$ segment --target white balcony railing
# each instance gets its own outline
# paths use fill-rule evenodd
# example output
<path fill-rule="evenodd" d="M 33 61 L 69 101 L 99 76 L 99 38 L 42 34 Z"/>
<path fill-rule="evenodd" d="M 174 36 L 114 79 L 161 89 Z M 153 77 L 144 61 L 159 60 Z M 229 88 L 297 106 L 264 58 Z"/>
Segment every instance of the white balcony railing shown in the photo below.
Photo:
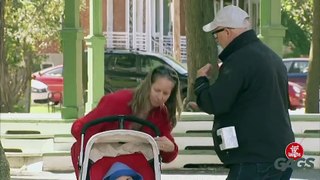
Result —
<path fill-rule="evenodd" d="M 133 33 L 119 32 L 105 32 L 104 35 L 106 38 L 107 42 L 106 43 L 106 47 L 108 48 L 123 49 L 137 49 L 145 51 L 147 51 L 147 38 L 146 33 L 136 33 L 135 35 L 135 39 L 132 34 Z M 171 36 L 163 36 L 163 42 L 161 45 L 160 40 L 158 35 L 153 35 L 151 41 L 151 51 L 157 53 L 165 54 L 166 55 L 173 56 L 173 37 Z M 186 62 L 187 58 L 186 47 L 186 39 L 185 35 L 180 37 L 181 55 L 181 60 L 182 62 Z M 135 40 L 135 42 L 132 41 Z"/>

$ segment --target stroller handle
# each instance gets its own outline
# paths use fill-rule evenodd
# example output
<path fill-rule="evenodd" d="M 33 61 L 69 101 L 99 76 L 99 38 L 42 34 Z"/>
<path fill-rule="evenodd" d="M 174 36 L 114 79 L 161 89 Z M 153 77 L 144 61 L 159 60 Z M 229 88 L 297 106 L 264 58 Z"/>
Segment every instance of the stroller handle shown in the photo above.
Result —
<path fill-rule="evenodd" d="M 157 137 L 160 137 L 161 135 L 159 128 L 152 123 L 152 122 L 144 120 L 135 116 L 127 115 L 117 115 L 115 116 L 110 116 L 96 119 L 85 124 L 82 129 L 81 134 L 83 134 L 84 135 L 87 129 L 92 126 L 102 123 L 108 122 L 112 122 L 119 121 L 119 129 L 124 129 L 124 121 L 126 121 L 135 122 L 148 127 L 152 129 L 155 133 Z"/>

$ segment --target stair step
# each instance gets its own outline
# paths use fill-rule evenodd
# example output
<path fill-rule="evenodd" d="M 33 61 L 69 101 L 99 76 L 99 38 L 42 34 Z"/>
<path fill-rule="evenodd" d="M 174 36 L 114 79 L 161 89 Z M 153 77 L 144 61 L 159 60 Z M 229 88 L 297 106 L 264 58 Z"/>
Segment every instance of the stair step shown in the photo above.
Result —
<path fill-rule="evenodd" d="M 40 134 L 40 131 L 30 130 L 9 130 L 4 134 Z"/>

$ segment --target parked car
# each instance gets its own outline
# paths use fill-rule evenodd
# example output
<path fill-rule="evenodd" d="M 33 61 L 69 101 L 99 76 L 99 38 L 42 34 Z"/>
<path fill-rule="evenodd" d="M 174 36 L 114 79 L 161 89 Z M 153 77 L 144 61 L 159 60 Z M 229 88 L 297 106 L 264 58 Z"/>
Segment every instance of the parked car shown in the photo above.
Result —
<path fill-rule="evenodd" d="M 50 100 L 56 103 L 56 104 L 60 102 L 61 102 L 62 98 L 63 86 L 63 78 L 62 74 L 63 70 L 63 65 L 60 65 L 56 66 L 44 69 L 40 71 L 36 72 L 32 74 L 32 78 L 36 80 L 40 81 L 44 83 L 48 86 Z"/>
<path fill-rule="evenodd" d="M 107 50 L 105 54 L 105 92 L 112 92 L 124 88 L 132 88 L 137 86 L 144 78 L 147 74 L 149 72 L 156 67 L 160 65 L 167 65 L 173 68 L 177 73 L 179 77 L 180 82 L 180 86 L 182 98 L 186 97 L 187 93 L 187 80 L 188 74 L 187 70 L 183 66 L 183 65 L 175 61 L 171 57 L 155 53 L 145 52 L 141 51 L 121 50 Z"/>
<path fill-rule="evenodd" d="M 175 69 L 179 77 L 181 84 L 180 86 L 181 90 L 182 98 L 186 97 L 187 93 L 187 80 L 188 74 L 186 69 L 179 63 L 175 61 L 171 58 L 167 56 L 155 53 L 145 52 L 141 51 L 123 50 L 106 50 L 105 53 L 104 63 L 105 67 L 105 81 L 104 85 L 105 93 L 113 92 L 119 89 L 128 88 L 133 88 L 137 86 L 152 69 L 160 65 L 167 65 Z M 60 92 L 62 95 L 63 89 L 63 79 L 62 75 L 63 69 L 63 65 L 52 67 L 33 74 L 34 78 L 47 84 L 50 92 Z M 61 96 L 56 96 L 58 97 L 54 98 L 56 102 L 61 102 Z M 87 67 L 85 63 L 83 68 L 86 74 Z M 87 62 L 85 55 L 83 62 Z"/>
<path fill-rule="evenodd" d="M 295 110 L 301 108 L 303 108 L 305 105 L 305 100 L 306 92 L 304 88 L 298 84 L 293 82 L 290 82 L 289 80 L 288 85 L 289 96 L 290 104 L 290 108 L 291 110 Z"/>
<path fill-rule="evenodd" d="M 38 103 L 47 103 L 48 101 L 48 86 L 42 82 L 37 80 L 32 79 L 31 82 L 31 104 Z"/>
<path fill-rule="evenodd" d="M 186 97 L 187 93 L 187 78 L 188 74 L 186 68 L 169 57 L 159 54 L 139 51 L 123 50 L 106 50 L 105 55 L 105 93 L 113 92 L 119 89 L 136 87 L 145 76 L 150 71 L 157 66 L 165 64 L 170 66 L 177 71 L 181 84 L 181 91 L 182 97 Z M 47 84 L 50 92 L 54 92 L 53 101 L 57 102 L 61 102 L 63 90 L 63 79 L 62 75 L 63 69 L 63 64 L 42 70 L 33 74 L 34 78 Z M 290 109 L 296 109 L 304 106 L 305 91 L 303 87 L 298 84 L 293 82 L 289 82 Z M 286 66 L 290 68 L 293 63 L 292 61 L 285 61 Z M 84 63 L 84 70 L 86 70 L 86 63 Z M 86 59 L 85 55 L 84 59 Z"/>
<path fill-rule="evenodd" d="M 306 88 L 306 84 L 308 73 L 309 59 L 307 58 L 284 58 L 283 61 L 287 69 L 288 75 L 288 80 L 292 82 L 296 83 L 300 85 L 304 88 Z"/>

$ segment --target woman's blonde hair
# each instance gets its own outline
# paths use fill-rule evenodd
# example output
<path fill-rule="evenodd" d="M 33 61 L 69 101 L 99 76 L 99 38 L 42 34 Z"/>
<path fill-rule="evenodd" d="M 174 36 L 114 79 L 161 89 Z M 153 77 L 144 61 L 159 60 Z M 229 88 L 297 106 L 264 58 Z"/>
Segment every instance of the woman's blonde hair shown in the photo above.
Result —
<path fill-rule="evenodd" d="M 135 90 L 134 94 L 133 99 L 130 104 L 134 114 L 138 114 L 141 110 L 146 109 L 150 109 L 150 103 L 145 103 L 150 101 L 150 93 L 152 84 L 160 77 L 165 77 L 174 83 L 174 86 L 168 99 L 165 103 L 165 105 L 167 109 L 169 118 L 171 122 L 172 127 L 175 127 L 178 118 L 180 117 L 182 104 L 181 100 L 180 91 L 180 84 L 178 76 L 175 70 L 171 69 L 173 68 L 163 65 L 157 67 L 150 72 L 148 74 L 144 80 L 142 82 Z"/>

